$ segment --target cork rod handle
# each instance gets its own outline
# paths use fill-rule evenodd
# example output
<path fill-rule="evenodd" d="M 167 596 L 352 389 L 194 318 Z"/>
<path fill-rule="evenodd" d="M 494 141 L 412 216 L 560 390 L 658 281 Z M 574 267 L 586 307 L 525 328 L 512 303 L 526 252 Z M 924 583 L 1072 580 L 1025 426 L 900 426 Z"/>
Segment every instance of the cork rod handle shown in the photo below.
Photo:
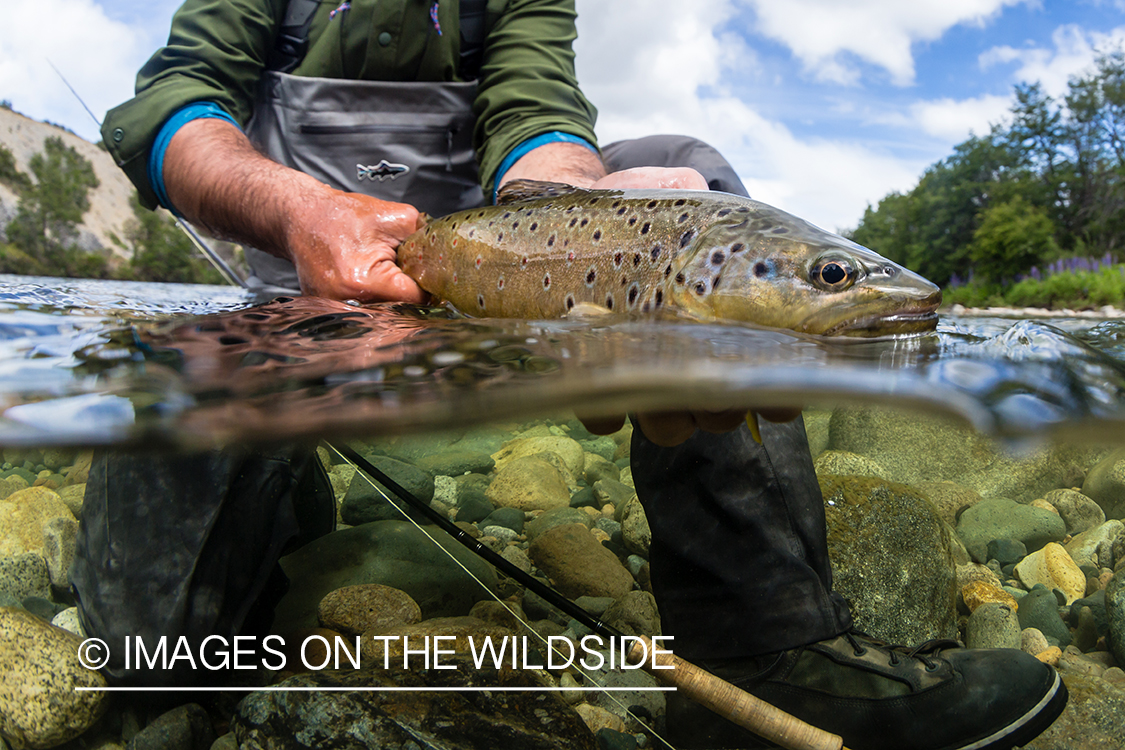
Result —
<path fill-rule="evenodd" d="M 675 687 L 688 698 L 761 737 L 790 750 L 846 750 L 841 737 L 816 728 L 744 691 L 714 675 L 666 651 L 654 652 L 653 645 L 649 637 L 639 636 L 630 652 L 630 661 L 635 664 L 644 660 L 646 670 L 658 679 Z"/>

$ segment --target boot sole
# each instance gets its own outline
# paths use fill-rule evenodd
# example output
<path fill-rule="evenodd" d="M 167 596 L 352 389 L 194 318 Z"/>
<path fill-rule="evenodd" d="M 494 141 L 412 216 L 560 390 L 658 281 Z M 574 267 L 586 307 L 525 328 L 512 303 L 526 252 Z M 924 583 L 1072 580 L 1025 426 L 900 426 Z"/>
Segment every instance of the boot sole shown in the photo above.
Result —
<path fill-rule="evenodd" d="M 947 750 L 1005 750 L 1025 744 L 1041 734 L 1056 720 L 1065 708 L 1068 698 L 1068 691 L 1056 670 L 1053 684 L 1050 689 L 1038 703 L 1019 719 L 989 736 L 971 743 L 948 748 Z"/>

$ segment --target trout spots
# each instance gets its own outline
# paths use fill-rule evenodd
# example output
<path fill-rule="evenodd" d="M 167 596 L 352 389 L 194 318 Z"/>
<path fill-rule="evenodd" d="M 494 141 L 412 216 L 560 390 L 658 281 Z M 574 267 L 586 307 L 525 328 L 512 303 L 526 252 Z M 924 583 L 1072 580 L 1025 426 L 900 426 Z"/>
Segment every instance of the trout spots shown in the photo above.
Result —
<path fill-rule="evenodd" d="M 623 215 L 628 211 L 627 207 L 623 207 L 619 209 L 618 208 L 617 215 L 620 215 L 619 216 Z"/>
<path fill-rule="evenodd" d="M 525 255 L 523 255 L 520 262 L 521 269 L 526 268 L 529 262 L 529 257 Z"/>
<path fill-rule="evenodd" d="M 519 228 L 520 223 L 518 220 L 512 223 L 512 229 L 515 230 Z"/>
<path fill-rule="evenodd" d="M 565 299 L 565 304 L 567 311 L 572 310 L 575 306 L 576 302 L 573 294 L 568 294 Z"/>
<path fill-rule="evenodd" d="M 675 283 L 681 286 L 685 284 L 686 278 L 684 274 L 681 272 L 676 275 L 675 279 Z M 670 265 L 665 273 L 666 277 L 670 269 Z"/>
<path fill-rule="evenodd" d="M 633 258 L 633 267 L 638 268 L 640 264 L 641 260 L 641 255 L 638 253 L 634 253 Z"/>
<path fill-rule="evenodd" d="M 770 264 L 764 261 L 759 261 L 754 264 L 753 271 L 756 278 L 765 278 L 771 275 L 772 271 Z"/>
<path fill-rule="evenodd" d="M 614 306 L 614 298 L 612 294 L 607 294 L 605 301 L 605 307 L 610 310 L 613 310 Z"/>
<path fill-rule="evenodd" d="M 475 236 L 475 227 L 474 229 L 470 229 L 467 236 L 471 239 Z"/>
<path fill-rule="evenodd" d="M 475 259 L 474 264 L 476 269 L 478 270 L 482 267 L 483 261 L 483 257 L 478 254 Z"/>
<path fill-rule="evenodd" d="M 728 208 L 723 208 L 716 213 L 716 217 L 724 217 L 730 214 L 732 210 Z"/>
<path fill-rule="evenodd" d="M 592 236 L 592 240 L 596 242 L 601 239 L 602 233 L 600 229 L 594 231 Z"/>
<path fill-rule="evenodd" d="M 685 222 L 689 218 L 689 214 L 685 212 L 678 217 L 677 222 L 677 223 L 681 223 Z"/>
<path fill-rule="evenodd" d="M 789 232 L 788 228 L 784 227 L 778 227 L 772 230 L 772 234 L 778 235 L 785 234 Z"/>
<path fill-rule="evenodd" d="M 588 205 L 592 206 L 597 204 L 600 200 L 599 198 L 593 198 L 588 201 Z"/>
<path fill-rule="evenodd" d="M 742 243 L 735 243 L 730 247 L 730 251 L 732 254 L 740 252 L 745 249 L 745 245 Z"/>
<path fill-rule="evenodd" d="M 504 277 L 500 276 L 497 281 L 497 287 L 498 291 L 503 291 L 505 283 Z"/>
<path fill-rule="evenodd" d="M 555 243 L 556 239 L 556 235 L 552 234 L 548 238 L 546 243 L 547 247 L 552 247 Z"/>
<path fill-rule="evenodd" d="M 624 255 L 622 251 L 617 251 L 614 256 L 614 267 L 618 269 L 620 268 L 623 262 Z"/>
<path fill-rule="evenodd" d="M 663 275 L 666 279 L 670 276 L 672 268 L 670 263 L 664 270 Z"/>
<path fill-rule="evenodd" d="M 572 265 L 576 258 L 576 255 L 574 251 L 570 251 L 567 255 L 566 264 L 569 268 Z"/>
<path fill-rule="evenodd" d="M 647 234 L 650 231 L 651 225 L 649 222 L 645 222 L 640 230 L 640 234 L 643 235 Z"/>
<path fill-rule="evenodd" d="M 479 309 L 484 310 L 485 308 L 485 301 L 483 295 L 478 293 L 477 298 L 477 302 Z"/>
<path fill-rule="evenodd" d="M 658 309 L 662 306 L 663 302 L 663 291 L 660 289 L 656 289 L 654 296 L 654 306 Z"/>
<path fill-rule="evenodd" d="M 634 282 L 629 288 L 627 294 L 627 305 L 628 309 L 634 309 L 640 292 L 638 283 Z"/>
<path fill-rule="evenodd" d="M 499 243 L 503 241 L 504 236 L 503 232 L 499 232 L 497 236 L 497 242 Z"/>
<path fill-rule="evenodd" d="M 697 295 L 701 296 L 707 294 L 708 288 L 706 282 L 702 281 L 699 281 L 694 284 L 693 290 Z"/>
<path fill-rule="evenodd" d="M 716 250 L 712 255 L 710 259 L 711 264 L 717 266 L 721 266 L 725 262 L 726 258 L 725 254 L 720 250 Z"/>
<path fill-rule="evenodd" d="M 658 205 L 658 201 L 654 200 L 650 200 L 646 205 L 646 208 L 650 210 L 654 209 Z"/>
<path fill-rule="evenodd" d="M 551 285 L 551 281 L 550 274 L 548 273 L 544 275 L 543 282 L 543 286 L 544 290 L 549 290 Z"/>
<path fill-rule="evenodd" d="M 569 227 L 575 227 L 578 221 L 578 219 L 576 218 L 572 218 L 568 224 Z"/>
<path fill-rule="evenodd" d="M 458 273 L 454 272 L 452 275 L 452 282 L 453 284 L 457 284 L 459 279 Z"/>
<path fill-rule="evenodd" d="M 596 270 L 594 266 L 590 266 L 587 271 L 585 278 L 585 283 L 588 288 L 592 288 L 597 280 L 597 274 Z"/>
<path fill-rule="evenodd" d="M 680 249 L 682 249 L 688 245 L 695 236 L 695 230 L 689 230 L 683 234 L 680 239 L 679 244 Z"/>
<path fill-rule="evenodd" d="M 579 227 L 582 228 L 586 227 L 589 222 L 589 221 L 588 217 L 583 217 L 579 223 Z"/>
<path fill-rule="evenodd" d="M 681 207 L 686 204 L 686 200 L 682 198 L 677 200 L 672 204 L 676 207 Z"/>
<path fill-rule="evenodd" d="M 637 220 L 637 216 L 633 216 L 629 218 L 627 223 L 629 227 L 632 227 L 636 224 Z"/>
<path fill-rule="evenodd" d="M 659 259 L 662 249 L 660 243 L 653 246 L 650 252 L 650 256 L 653 263 L 656 263 Z"/>
<path fill-rule="evenodd" d="M 719 286 L 721 278 L 721 275 L 716 275 L 712 281 L 711 287 L 711 291 L 714 292 Z"/>
<path fill-rule="evenodd" d="M 535 232 L 538 228 L 538 222 L 534 222 L 530 225 L 529 229 L 531 232 Z"/>

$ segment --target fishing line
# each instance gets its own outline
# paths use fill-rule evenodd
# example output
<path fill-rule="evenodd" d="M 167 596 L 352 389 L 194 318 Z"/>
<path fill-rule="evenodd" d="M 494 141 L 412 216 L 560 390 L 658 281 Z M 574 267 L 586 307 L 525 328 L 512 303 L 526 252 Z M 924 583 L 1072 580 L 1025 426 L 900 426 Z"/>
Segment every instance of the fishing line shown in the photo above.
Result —
<path fill-rule="evenodd" d="M 562 656 L 545 637 L 539 633 L 466 566 L 385 492 L 381 483 L 405 500 L 409 496 L 408 492 L 346 445 L 342 449 L 322 440 L 323 445 L 334 452 L 356 470 L 356 475 L 361 477 L 393 507 L 432 542 L 445 552 L 466 574 L 480 585 L 490 597 L 506 609 L 514 618 L 537 638 L 549 649 Z M 650 724 L 655 722 L 645 722 L 614 696 L 612 692 L 573 662 L 570 666 L 591 684 L 590 690 L 598 690 L 669 748 L 675 747 L 654 729 Z M 579 613 L 589 622 L 596 623 L 598 627 L 591 627 L 595 632 L 610 633 L 619 636 L 623 634 L 610 626 L 606 625 L 580 607 L 540 582 L 535 581 Z M 531 576 L 520 570 L 488 548 L 472 540 L 482 552 L 500 559 L 504 565 L 499 565 L 507 574 L 509 566 L 515 572 L 534 580 Z M 410 505 L 436 521 L 442 515 L 419 500 L 417 505 Z M 445 530 L 445 524 L 453 525 L 445 518 L 437 524 Z M 458 528 L 459 533 L 468 536 L 464 531 Z"/>

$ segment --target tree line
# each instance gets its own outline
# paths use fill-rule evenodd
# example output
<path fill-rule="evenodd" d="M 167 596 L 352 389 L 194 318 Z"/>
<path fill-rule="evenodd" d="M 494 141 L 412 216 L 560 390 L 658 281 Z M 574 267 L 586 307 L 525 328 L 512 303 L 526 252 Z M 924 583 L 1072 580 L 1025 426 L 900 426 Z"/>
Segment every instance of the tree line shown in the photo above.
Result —
<path fill-rule="evenodd" d="M 133 199 L 134 217 L 125 224 L 124 237 L 111 237 L 113 241 L 129 253 L 129 260 L 122 264 L 111 264 L 109 252 L 88 252 L 78 247 L 78 228 L 90 206 L 89 193 L 100 185 L 91 162 L 54 135 L 45 140 L 43 150 L 29 160 L 30 175 L 19 170 L 13 154 L 7 147 L 0 145 L 0 181 L 15 193 L 19 200 L 15 216 L 6 226 L 7 243 L 0 243 L 0 273 L 187 283 L 224 283 L 223 279 L 197 251 L 187 236 L 178 229 L 169 217 L 142 208 L 135 193 Z"/>
<path fill-rule="evenodd" d="M 1095 275 L 1112 265 L 1125 246 L 1125 54 L 1120 50 L 1100 55 L 1090 72 L 1070 79 L 1067 93 L 1059 99 L 1048 95 L 1038 83 L 1017 85 L 1009 123 L 993 125 L 986 136 L 973 136 L 955 147 L 952 155 L 930 166 L 912 191 L 891 193 L 867 210 L 851 238 L 920 273 L 945 288 L 971 287 L 980 299 L 1004 295 L 1021 283 L 1025 292 L 1051 274 L 1079 268 Z M 1118 290 L 1101 295 L 1125 294 L 1119 267 L 1102 274 Z"/>

